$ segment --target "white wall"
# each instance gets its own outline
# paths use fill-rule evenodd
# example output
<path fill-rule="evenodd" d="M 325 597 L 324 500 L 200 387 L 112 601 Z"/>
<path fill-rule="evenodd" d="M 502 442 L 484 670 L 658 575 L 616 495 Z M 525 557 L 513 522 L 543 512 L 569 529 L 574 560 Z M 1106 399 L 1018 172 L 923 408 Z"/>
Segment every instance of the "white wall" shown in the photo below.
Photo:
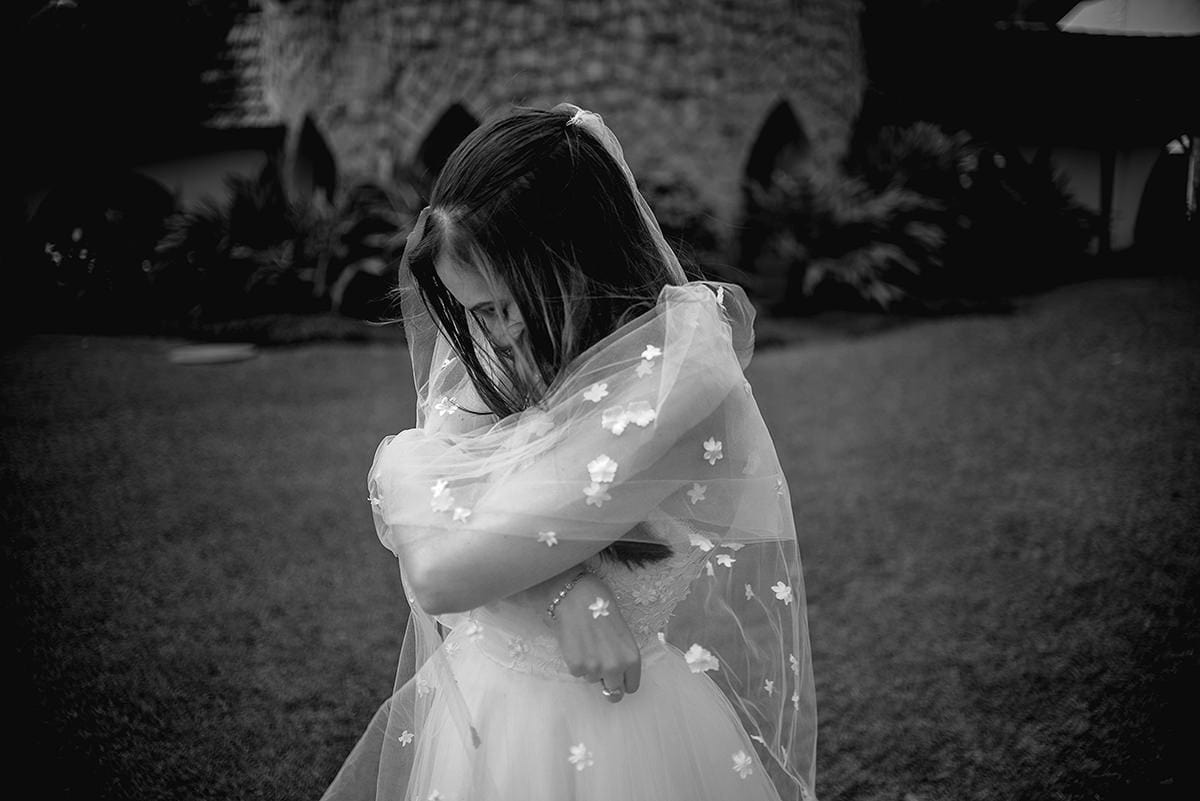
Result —
<path fill-rule="evenodd" d="M 1112 250 L 1126 249 L 1133 244 L 1134 227 L 1147 180 L 1161 149 L 1150 146 L 1137 146 L 1120 148 L 1115 155 L 1113 186 L 1113 206 L 1110 233 Z M 1081 204 L 1098 213 L 1101 209 L 1101 151 L 1097 148 L 1086 148 L 1074 146 L 1054 146 L 1049 158 L 1055 170 L 1063 175 L 1072 194 Z M 1032 159 L 1036 148 L 1026 147 L 1021 150 L 1026 159 Z"/>

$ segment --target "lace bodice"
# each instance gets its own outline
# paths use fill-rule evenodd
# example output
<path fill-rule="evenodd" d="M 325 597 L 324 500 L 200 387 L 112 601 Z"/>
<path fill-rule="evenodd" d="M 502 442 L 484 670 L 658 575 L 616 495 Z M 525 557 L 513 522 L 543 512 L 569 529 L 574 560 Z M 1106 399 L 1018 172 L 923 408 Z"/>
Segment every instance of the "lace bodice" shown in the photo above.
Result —
<path fill-rule="evenodd" d="M 700 570 L 706 553 L 685 541 L 675 544 L 673 554 L 667 559 L 640 567 L 631 568 L 615 562 L 594 557 L 587 563 L 599 577 L 603 579 L 612 591 L 621 613 L 640 644 L 644 646 L 649 639 L 664 631 L 677 604 L 687 596 L 692 582 Z"/>
<path fill-rule="evenodd" d="M 617 603 L 618 610 L 632 631 L 645 658 L 662 649 L 661 637 L 678 603 L 686 597 L 708 554 L 696 545 L 685 528 L 676 523 L 657 523 L 652 526 L 663 541 L 671 545 L 673 553 L 666 559 L 640 567 L 630 567 L 596 555 L 585 564 L 609 586 Z M 490 659 L 510 669 L 571 681 L 582 681 L 571 675 L 560 654 L 557 640 L 545 626 L 541 618 L 543 610 L 501 601 L 443 621 L 454 629 L 445 641 L 446 654 L 452 659 L 466 648 L 477 648 Z"/>

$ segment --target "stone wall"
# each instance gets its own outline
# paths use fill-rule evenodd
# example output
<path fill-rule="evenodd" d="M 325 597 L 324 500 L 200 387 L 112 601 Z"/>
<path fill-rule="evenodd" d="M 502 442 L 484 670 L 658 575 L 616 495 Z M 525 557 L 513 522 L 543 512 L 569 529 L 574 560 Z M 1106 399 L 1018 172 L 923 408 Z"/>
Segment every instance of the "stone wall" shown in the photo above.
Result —
<path fill-rule="evenodd" d="M 801 126 L 804 157 L 831 169 L 846 148 L 866 81 L 859 31 L 860 0 L 445 0 L 440 2 L 393 0 L 264 0 L 258 18 L 263 96 L 274 120 L 295 129 L 308 113 L 326 137 L 344 176 L 388 181 L 413 160 L 441 116 L 456 102 L 482 122 L 517 105 L 548 107 L 566 100 L 599 112 L 621 140 L 638 181 L 685 184 L 693 188 L 715 217 L 722 242 L 729 243 L 742 212 L 742 183 L 749 156 L 770 113 L 785 102 Z"/>

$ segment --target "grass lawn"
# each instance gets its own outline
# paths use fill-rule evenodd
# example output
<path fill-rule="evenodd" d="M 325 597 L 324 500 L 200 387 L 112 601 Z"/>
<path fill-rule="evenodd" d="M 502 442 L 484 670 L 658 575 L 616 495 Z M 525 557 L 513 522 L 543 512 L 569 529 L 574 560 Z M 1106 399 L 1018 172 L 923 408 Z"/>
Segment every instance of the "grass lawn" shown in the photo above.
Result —
<path fill-rule="evenodd" d="M 1015 314 L 929 321 L 852 340 L 829 339 L 760 353 L 749 374 L 788 473 L 806 571 L 821 720 L 817 789 L 824 799 L 1179 799 L 1197 797 L 1194 688 L 1200 679 L 1200 282 L 1158 278 L 1106 280 L 1066 287 L 1023 303 Z M 6 342 L 0 350 L 0 466 L 13 731 L 19 741 L 10 763 L 49 762 L 34 774 L 38 797 L 96 799 L 315 799 L 391 686 L 406 614 L 393 560 L 374 538 L 363 478 L 379 438 L 411 421 L 412 392 L 404 350 L 381 342 L 268 349 L 252 361 L 209 367 L 170 365 L 162 340 L 39 336 Z"/>

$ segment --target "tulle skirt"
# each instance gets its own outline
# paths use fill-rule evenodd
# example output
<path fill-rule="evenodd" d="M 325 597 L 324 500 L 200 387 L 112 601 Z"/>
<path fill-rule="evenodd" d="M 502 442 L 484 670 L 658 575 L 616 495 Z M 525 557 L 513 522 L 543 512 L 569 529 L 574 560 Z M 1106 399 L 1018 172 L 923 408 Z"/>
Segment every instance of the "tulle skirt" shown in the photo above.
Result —
<path fill-rule="evenodd" d="M 478 735 L 477 746 L 464 749 L 450 709 L 435 698 L 421 740 L 414 751 L 408 799 L 458 801 L 776 801 L 780 798 L 759 761 L 748 736 L 722 692 L 704 673 L 693 673 L 680 651 L 655 639 L 644 647 L 641 688 L 614 705 L 601 695 L 600 686 L 565 674 L 515 670 L 490 656 L 483 643 L 456 651 L 452 661 L 455 679 Z"/>

